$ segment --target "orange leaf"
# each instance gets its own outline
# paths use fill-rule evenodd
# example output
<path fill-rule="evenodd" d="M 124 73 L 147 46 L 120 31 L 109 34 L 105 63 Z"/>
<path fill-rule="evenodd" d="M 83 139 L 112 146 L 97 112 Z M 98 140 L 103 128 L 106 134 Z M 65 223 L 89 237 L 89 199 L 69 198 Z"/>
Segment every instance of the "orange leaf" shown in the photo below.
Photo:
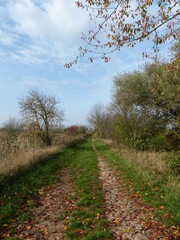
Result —
<path fill-rule="evenodd" d="M 118 219 L 117 219 L 113 221 L 114 223 L 119 224 L 120 223 Z"/>
<path fill-rule="evenodd" d="M 164 209 L 164 206 L 160 206 L 159 209 L 162 209 L 160 210 Z"/>

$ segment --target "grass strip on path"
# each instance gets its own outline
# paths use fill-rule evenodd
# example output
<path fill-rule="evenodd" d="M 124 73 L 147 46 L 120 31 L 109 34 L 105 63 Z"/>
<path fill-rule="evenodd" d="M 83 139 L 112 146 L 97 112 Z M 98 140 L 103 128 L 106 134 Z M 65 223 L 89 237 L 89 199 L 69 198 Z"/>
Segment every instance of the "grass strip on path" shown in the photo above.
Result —
<path fill-rule="evenodd" d="M 180 192 L 178 195 L 171 190 L 169 186 L 166 185 L 166 180 L 164 179 L 159 180 L 156 176 L 152 174 L 152 176 L 147 178 L 140 172 L 136 166 L 130 164 L 119 154 L 114 151 L 107 145 L 96 139 L 95 142 L 95 146 L 98 152 L 102 157 L 108 161 L 111 166 L 114 166 L 120 176 L 130 191 L 135 191 L 137 195 L 141 196 L 147 202 L 149 206 L 153 207 L 157 216 L 165 223 L 169 225 L 176 225 L 180 224 Z"/>
<path fill-rule="evenodd" d="M 67 235 L 67 239 L 86 239 L 90 240 L 103 239 L 112 239 L 108 226 L 108 223 L 105 216 L 105 210 L 103 204 L 103 197 L 102 190 L 99 184 L 98 173 L 98 166 L 97 157 L 92 147 L 92 142 L 89 138 L 88 141 L 75 147 L 76 156 L 73 160 L 71 166 L 74 182 L 76 195 L 75 198 L 77 205 L 76 209 L 72 212 L 69 225 L 66 231 Z"/>

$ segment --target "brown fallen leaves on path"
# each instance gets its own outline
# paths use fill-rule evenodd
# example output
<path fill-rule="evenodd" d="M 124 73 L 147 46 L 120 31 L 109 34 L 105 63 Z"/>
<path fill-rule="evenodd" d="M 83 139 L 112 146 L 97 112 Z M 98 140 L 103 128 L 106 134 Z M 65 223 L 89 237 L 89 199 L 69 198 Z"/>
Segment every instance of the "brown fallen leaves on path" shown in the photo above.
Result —
<path fill-rule="evenodd" d="M 72 180 L 69 169 L 62 169 L 59 174 L 59 178 L 55 185 L 44 190 L 40 191 L 41 197 L 40 202 L 40 206 L 33 209 L 31 213 L 34 220 L 30 221 L 31 222 L 26 222 L 15 224 L 11 227 L 16 230 L 14 230 L 14 237 L 17 237 L 18 239 L 35 240 L 33 239 L 40 240 L 56 240 L 60 239 L 61 240 L 65 239 L 64 235 L 65 235 L 66 224 L 67 225 L 69 221 L 69 216 L 76 204 L 70 199 L 73 194 L 72 184 Z"/>
<path fill-rule="evenodd" d="M 151 209 L 147 206 L 136 196 L 128 192 L 123 183 L 121 179 L 114 170 L 110 167 L 106 161 L 99 157 L 99 177 L 104 191 L 105 197 L 105 205 L 107 217 L 110 223 L 110 227 L 114 236 L 113 239 L 121 239 L 125 240 L 129 239 L 134 240 L 157 240 L 159 239 L 164 240 L 175 239 L 173 235 L 170 232 L 170 228 L 159 222 L 155 218 Z"/>

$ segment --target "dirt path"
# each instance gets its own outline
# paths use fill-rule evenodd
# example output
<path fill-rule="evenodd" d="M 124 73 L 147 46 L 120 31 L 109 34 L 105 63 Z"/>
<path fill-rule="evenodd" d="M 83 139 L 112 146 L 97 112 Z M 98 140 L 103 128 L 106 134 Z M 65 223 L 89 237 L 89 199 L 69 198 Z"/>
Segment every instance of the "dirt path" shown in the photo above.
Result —
<path fill-rule="evenodd" d="M 165 225 L 159 223 L 153 216 L 152 212 L 138 197 L 128 193 L 123 184 L 122 180 L 117 175 L 114 170 L 110 167 L 106 161 L 99 157 L 99 176 L 105 195 L 105 206 L 107 215 L 114 238 L 112 239 L 117 239 L 146 240 L 150 240 L 163 239 L 163 240 L 170 239 L 174 239 L 169 233 L 169 229 L 167 229 Z"/>
<path fill-rule="evenodd" d="M 72 184 L 72 180 L 69 169 L 62 169 L 59 174 L 59 179 L 53 187 L 48 188 L 45 192 L 41 192 L 40 206 L 33 209 L 31 213 L 34 219 L 32 222 L 28 222 L 19 224 L 12 227 L 15 228 L 15 232 L 14 236 L 20 239 L 25 239 L 34 240 L 32 239 L 41 240 L 56 240 L 61 239 L 61 240 L 65 239 L 64 236 L 65 232 L 65 228 L 64 222 L 68 223 L 69 216 L 74 206 L 74 202 L 70 201 L 70 197 L 72 197 L 73 193 Z"/>

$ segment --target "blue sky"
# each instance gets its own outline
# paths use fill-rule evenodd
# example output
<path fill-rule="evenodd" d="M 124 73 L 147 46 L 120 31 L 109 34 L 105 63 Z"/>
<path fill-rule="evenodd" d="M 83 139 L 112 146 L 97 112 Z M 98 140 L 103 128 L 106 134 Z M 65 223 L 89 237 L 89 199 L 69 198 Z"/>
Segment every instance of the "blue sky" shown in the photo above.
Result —
<path fill-rule="evenodd" d="M 99 60 L 91 63 L 85 58 L 80 60 L 78 64 L 69 69 L 64 68 L 64 64 L 72 60 L 78 53 L 78 48 L 81 44 L 81 32 L 86 32 L 89 28 L 89 22 L 88 13 L 76 7 L 73 0 L 1 0 L 0 5 L 0 126 L 10 117 L 15 117 L 20 118 L 18 106 L 18 97 L 25 96 L 29 89 L 36 87 L 46 93 L 50 94 L 54 94 L 60 98 L 61 102 L 61 106 L 65 111 L 65 125 L 80 124 L 86 124 L 86 117 L 91 106 L 98 102 L 108 104 L 111 95 L 112 79 L 117 73 L 135 70 L 145 62 L 142 59 L 142 51 L 150 49 L 150 43 L 144 43 L 134 48 L 125 48 L 113 55 L 111 61 L 107 64 Z"/>

